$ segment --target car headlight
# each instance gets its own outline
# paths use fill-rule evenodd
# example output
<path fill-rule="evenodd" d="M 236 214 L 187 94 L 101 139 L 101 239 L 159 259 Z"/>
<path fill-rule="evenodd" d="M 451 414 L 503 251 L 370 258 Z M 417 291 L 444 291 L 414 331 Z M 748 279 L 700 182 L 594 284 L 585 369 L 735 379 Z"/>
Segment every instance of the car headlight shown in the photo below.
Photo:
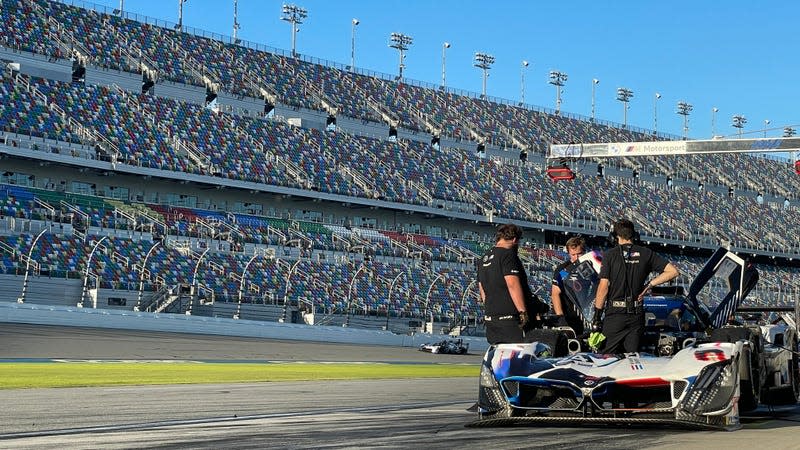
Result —
<path fill-rule="evenodd" d="M 682 408 L 693 414 L 726 413 L 737 386 L 737 372 L 734 368 L 733 359 L 726 360 L 714 363 L 704 367 L 691 386 L 682 403 Z"/>

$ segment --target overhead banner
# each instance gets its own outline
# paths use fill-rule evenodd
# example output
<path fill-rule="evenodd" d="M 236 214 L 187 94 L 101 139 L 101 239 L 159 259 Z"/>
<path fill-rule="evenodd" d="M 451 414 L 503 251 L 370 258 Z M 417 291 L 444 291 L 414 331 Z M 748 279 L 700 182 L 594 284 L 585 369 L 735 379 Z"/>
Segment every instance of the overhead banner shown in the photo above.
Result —
<path fill-rule="evenodd" d="M 602 143 L 592 144 L 579 144 L 551 145 L 550 150 L 549 158 L 576 158 L 599 157 L 644 156 L 662 155 L 671 154 L 682 154 L 687 152 L 686 145 L 686 141 L 659 141 L 655 142 Z"/>
<path fill-rule="evenodd" d="M 736 139 L 717 139 L 711 140 L 639 142 L 555 144 L 550 146 L 548 158 L 572 158 L 642 156 L 695 154 L 720 153 L 777 152 L 792 152 L 800 149 L 800 138 L 795 137 L 788 138 Z"/>

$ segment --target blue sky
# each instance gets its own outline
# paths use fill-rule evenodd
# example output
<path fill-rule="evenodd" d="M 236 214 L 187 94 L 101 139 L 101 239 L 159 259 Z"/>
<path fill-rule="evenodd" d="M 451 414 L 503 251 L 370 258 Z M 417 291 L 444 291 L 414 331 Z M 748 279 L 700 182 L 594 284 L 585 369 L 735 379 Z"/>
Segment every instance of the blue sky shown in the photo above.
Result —
<path fill-rule="evenodd" d="M 446 80 L 449 87 L 480 93 L 482 88 L 481 71 L 473 66 L 475 52 L 489 53 L 496 58 L 487 83 L 487 95 L 520 101 L 523 59 L 530 63 L 525 72 L 525 102 L 554 109 L 556 88 L 548 83 L 550 70 L 558 70 L 569 75 L 562 96 L 561 111 L 590 116 L 592 100 L 592 79 L 597 78 L 595 105 L 597 119 L 622 123 L 624 106 L 615 99 L 617 88 L 624 87 L 634 91 L 627 114 L 628 125 L 652 129 L 656 117 L 658 131 L 683 135 L 683 117 L 675 113 L 680 100 L 694 106 L 689 118 L 689 138 L 704 139 L 712 135 L 712 118 L 716 134 L 734 136 L 737 130 L 731 126 L 734 113 L 746 116 L 745 135 L 760 138 L 766 126 L 768 136 L 780 136 L 784 126 L 795 126 L 800 133 L 800 86 L 797 68 L 798 35 L 795 23 L 800 15 L 800 1 L 692 0 L 544 1 L 410 0 L 298 0 L 293 3 L 306 9 L 309 15 L 297 36 L 298 53 L 346 65 L 350 63 L 352 18 L 360 20 L 355 32 L 355 63 L 358 68 L 395 75 L 398 69 L 398 52 L 388 47 L 389 33 L 400 32 L 415 39 L 406 57 L 405 77 L 438 85 L 441 81 L 443 42 L 452 43 L 446 51 Z M 238 0 L 241 39 L 281 49 L 291 50 L 290 24 L 280 20 L 282 2 L 269 0 Z M 183 25 L 228 36 L 232 35 L 233 0 L 188 0 L 184 5 Z M 125 0 L 124 10 L 175 23 L 178 16 L 178 0 Z M 95 0 L 95 4 L 117 8 L 120 0 Z"/>

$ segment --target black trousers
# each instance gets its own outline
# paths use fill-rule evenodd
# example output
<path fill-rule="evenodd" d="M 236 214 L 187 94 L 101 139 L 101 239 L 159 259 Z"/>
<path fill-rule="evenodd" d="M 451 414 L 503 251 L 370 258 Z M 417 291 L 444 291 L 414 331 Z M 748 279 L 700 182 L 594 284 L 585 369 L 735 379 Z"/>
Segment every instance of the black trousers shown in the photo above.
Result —
<path fill-rule="evenodd" d="M 506 343 L 520 343 L 524 342 L 524 336 L 523 331 L 519 328 L 519 324 L 518 320 L 515 319 L 511 320 L 501 320 L 485 321 L 487 342 L 492 345 Z"/>
<path fill-rule="evenodd" d="M 602 333 L 606 336 L 605 345 L 602 349 L 603 353 L 613 354 L 638 352 L 639 344 L 644 332 L 645 324 L 644 311 L 632 314 L 624 313 L 617 313 L 607 314 L 603 322 L 603 328 Z"/>

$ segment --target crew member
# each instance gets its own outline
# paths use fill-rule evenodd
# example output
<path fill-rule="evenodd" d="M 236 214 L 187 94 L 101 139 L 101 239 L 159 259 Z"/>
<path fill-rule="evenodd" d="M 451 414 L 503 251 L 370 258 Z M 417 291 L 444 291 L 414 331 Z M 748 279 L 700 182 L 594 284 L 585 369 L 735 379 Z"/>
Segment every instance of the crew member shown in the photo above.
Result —
<path fill-rule="evenodd" d="M 560 264 L 555 268 L 552 281 L 551 296 L 552 307 L 557 319 L 555 325 L 560 327 L 565 326 L 571 327 L 577 335 L 581 335 L 584 331 L 584 325 L 578 314 L 571 308 L 565 307 L 572 304 L 568 298 L 564 288 L 564 281 L 570 277 L 575 276 L 572 272 L 578 264 L 578 260 L 585 252 L 585 239 L 579 236 L 575 236 L 567 240 L 565 247 L 570 259 Z"/>
<path fill-rule="evenodd" d="M 485 253 L 478 264 L 478 282 L 481 300 L 484 304 L 486 332 L 487 341 L 492 344 L 525 342 L 525 332 L 535 328 L 534 318 L 548 310 L 548 306 L 533 295 L 528 284 L 527 275 L 518 254 L 518 247 L 522 234 L 522 229 L 514 224 L 504 224 L 497 228 L 495 246 Z"/>
<path fill-rule="evenodd" d="M 601 329 L 606 338 L 604 353 L 637 352 L 645 327 L 645 318 L 642 298 L 655 286 L 671 281 L 679 275 L 679 271 L 671 262 L 647 248 L 633 242 L 638 237 L 633 222 L 622 218 L 613 224 L 612 236 L 617 242 L 616 246 L 604 252 L 595 304 L 595 309 L 592 325 L 595 330 Z M 655 271 L 659 274 L 647 283 L 647 278 Z M 605 319 L 600 318 L 605 308 Z"/>

